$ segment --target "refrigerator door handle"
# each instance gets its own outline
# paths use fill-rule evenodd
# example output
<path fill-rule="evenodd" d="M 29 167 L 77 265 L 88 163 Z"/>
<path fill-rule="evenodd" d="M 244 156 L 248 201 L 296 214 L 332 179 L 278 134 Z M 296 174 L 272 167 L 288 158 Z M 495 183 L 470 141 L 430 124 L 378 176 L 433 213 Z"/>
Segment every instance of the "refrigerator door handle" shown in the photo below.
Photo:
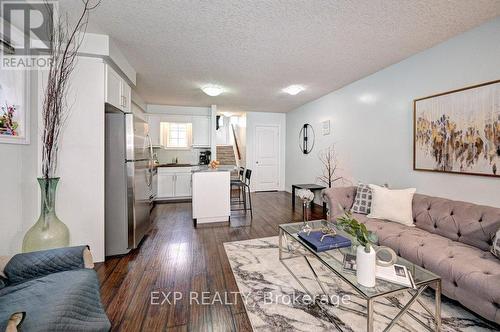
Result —
<path fill-rule="evenodd" d="M 148 133 L 146 136 L 145 144 L 148 144 L 147 148 L 149 151 L 149 157 L 148 161 L 149 169 L 148 169 L 146 182 L 148 187 L 152 190 L 153 174 L 154 170 L 153 159 L 153 153 L 152 142 L 150 137 Z"/>

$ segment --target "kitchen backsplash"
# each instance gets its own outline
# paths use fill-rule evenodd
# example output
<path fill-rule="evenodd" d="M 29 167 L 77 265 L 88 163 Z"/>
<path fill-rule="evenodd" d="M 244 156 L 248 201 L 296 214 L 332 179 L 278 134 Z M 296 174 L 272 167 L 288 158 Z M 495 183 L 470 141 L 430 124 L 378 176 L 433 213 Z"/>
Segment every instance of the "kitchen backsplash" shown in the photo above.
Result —
<path fill-rule="evenodd" d="M 158 148 L 153 149 L 157 153 L 159 164 L 165 164 L 175 162 L 176 157 L 178 159 L 178 163 L 187 164 L 199 164 L 199 151 L 205 151 L 205 149 L 201 150 L 200 149 L 180 150 L 170 150 Z"/>

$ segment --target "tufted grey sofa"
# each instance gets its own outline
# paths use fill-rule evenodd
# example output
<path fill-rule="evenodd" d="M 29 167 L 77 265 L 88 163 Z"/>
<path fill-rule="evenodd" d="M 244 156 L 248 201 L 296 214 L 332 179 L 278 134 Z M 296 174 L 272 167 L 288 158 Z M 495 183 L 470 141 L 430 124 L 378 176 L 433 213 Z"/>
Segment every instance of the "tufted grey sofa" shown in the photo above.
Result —
<path fill-rule="evenodd" d="M 380 245 L 387 246 L 395 250 L 400 256 L 441 276 L 444 295 L 458 301 L 463 305 L 487 319 L 500 324 L 500 260 L 491 254 L 489 250 L 496 232 L 500 227 L 500 208 L 495 208 L 423 195 L 415 194 L 413 201 L 413 215 L 415 227 L 409 227 L 398 223 L 369 218 L 365 215 L 353 213 L 354 217 L 378 235 Z M 356 187 L 327 188 L 323 194 L 330 207 L 330 219 L 334 221 L 352 206 L 356 192 Z"/>

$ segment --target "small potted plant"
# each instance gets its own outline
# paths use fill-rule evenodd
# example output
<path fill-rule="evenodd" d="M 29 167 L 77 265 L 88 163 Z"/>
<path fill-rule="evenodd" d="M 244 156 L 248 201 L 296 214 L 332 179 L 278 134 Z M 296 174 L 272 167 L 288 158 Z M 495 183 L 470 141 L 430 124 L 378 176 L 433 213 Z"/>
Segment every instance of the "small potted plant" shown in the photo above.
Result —
<path fill-rule="evenodd" d="M 354 237 L 354 238 L 359 244 L 356 251 L 356 266 L 357 264 L 356 274 L 358 283 L 367 287 L 375 287 L 376 269 L 376 250 L 371 246 L 377 242 L 377 238 L 376 234 L 368 230 L 365 225 L 360 223 L 354 218 L 350 212 L 345 212 L 345 214 L 337 219 L 337 223 L 338 227 Z"/>

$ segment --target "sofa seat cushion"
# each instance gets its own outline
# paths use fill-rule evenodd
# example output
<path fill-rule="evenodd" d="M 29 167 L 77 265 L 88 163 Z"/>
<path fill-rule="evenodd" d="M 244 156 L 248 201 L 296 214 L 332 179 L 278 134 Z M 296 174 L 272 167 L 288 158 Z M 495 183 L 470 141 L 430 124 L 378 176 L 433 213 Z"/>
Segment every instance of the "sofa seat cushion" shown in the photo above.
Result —
<path fill-rule="evenodd" d="M 104 311 L 100 300 L 99 285 L 95 271 L 88 269 L 80 269 L 55 273 L 36 279 L 14 285 L 8 286 L 0 290 L 0 331 L 4 331 L 10 316 L 16 312 L 26 312 L 26 316 L 21 326 L 22 330 L 29 331 L 110 331 L 110 323 Z"/>
<path fill-rule="evenodd" d="M 368 230 L 375 232 L 378 237 L 378 244 L 389 247 L 396 251 L 398 255 L 440 276 L 456 287 L 472 292 L 489 302 L 494 306 L 500 304 L 500 288 L 495 285 L 500 285 L 500 265 L 497 258 L 489 252 L 481 250 L 473 246 L 454 241 L 439 235 L 430 233 L 421 229 L 381 220 L 368 218 L 361 214 L 352 214 L 356 219 L 367 226 Z M 456 298 L 454 293 L 446 292 L 449 297 Z"/>

